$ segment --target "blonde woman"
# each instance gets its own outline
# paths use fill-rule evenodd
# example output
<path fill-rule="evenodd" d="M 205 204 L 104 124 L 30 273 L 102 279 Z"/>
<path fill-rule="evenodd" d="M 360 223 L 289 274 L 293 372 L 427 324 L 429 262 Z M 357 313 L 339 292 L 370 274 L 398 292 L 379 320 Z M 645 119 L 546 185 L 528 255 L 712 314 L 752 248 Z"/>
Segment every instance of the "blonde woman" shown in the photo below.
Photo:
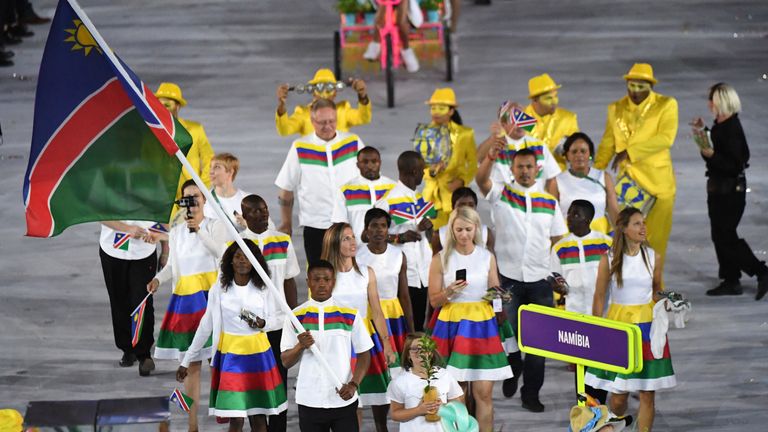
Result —
<path fill-rule="evenodd" d="M 432 335 L 438 346 L 438 351 L 447 361 L 447 369 L 466 389 L 467 383 L 472 383 L 472 394 L 476 408 L 475 412 L 481 431 L 490 431 L 493 427 L 493 407 L 492 394 L 494 381 L 500 381 L 513 377 L 503 349 L 494 312 L 489 302 L 483 299 L 488 288 L 500 286 L 495 257 L 483 246 L 480 217 L 476 211 L 468 207 L 460 207 L 452 211 L 448 222 L 449 232 L 443 250 L 432 258 L 429 277 L 429 297 L 431 305 L 435 308 L 441 307 Z"/>
<path fill-rule="evenodd" d="M 603 255 L 599 264 L 592 313 L 596 316 L 603 316 L 606 294 L 610 288 L 611 303 L 606 318 L 636 324 L 641 328 L 643 345 L 650 344 L 650 329 L 653 316 L 653 306 L 660 298 L 662 271 L 662 257 L 646 245 L 646 226 L 644 218 L 639 209 L 629 207 L 622 210 L 617 217 L 612 249 L 609 255 Z M 639 391 L 638 431 L 651 431 L 655 414 L 655 391 L 676 386 L 676 380 L 667 344 L 660 359 L 654 358 L 649 348 L 643 350 L 643 371 L 631 374 L 620 374 L 589 368 L 584 382 L 588 385 L 611 392 L 609 404 L 611 412 L 617 416 L 626 414 L 629 392 Z"/>
<path fill-rule="evenodd" d="M 357 243 L 351 226 L 347 223 L 336 223 L 327 230 L 323 238 L 322 259 L 331 263 L 336 271 L 336 283 L 333 289 L 333 298 L 340 304 L 356 309 L 366 325 L 374 345 L 371 351 L 370 366 L 358 389 L 361 405 L 372 407 L 377 432 L 388 431 L 386 426 L 389 403 L 385 393 L 390 380 L 388 365 L 396 362 L 396 356 L 389 341 L 390 335 L 380 303 L 375 274 L 371 267 L 365 266 L 361 268 L 356 261 Z M 358 419 L 362 420 L 362 413 L 359 409 Z"/>

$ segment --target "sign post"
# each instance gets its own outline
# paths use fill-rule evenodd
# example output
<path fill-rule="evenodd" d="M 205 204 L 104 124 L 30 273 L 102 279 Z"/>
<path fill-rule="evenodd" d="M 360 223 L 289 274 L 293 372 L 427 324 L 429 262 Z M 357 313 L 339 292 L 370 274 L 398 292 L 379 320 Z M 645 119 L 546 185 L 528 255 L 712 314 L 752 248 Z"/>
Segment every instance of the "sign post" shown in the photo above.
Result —
<path fill-rule="evenodd" d="M 642 340 L 640 330 L 637 325 L 571 312 L 539 305 L 530 304 L 521 306 L 518 311 L 518 344 L 522 352 L 577 364 L 577 393 L 585 393 L 584 374 L 584 367 L 592 367 L 623 374 L 638 372 L 643 369 L 642 356 Z M 579 400 L 579 405 L 584 405 L 584 401 Z"/>

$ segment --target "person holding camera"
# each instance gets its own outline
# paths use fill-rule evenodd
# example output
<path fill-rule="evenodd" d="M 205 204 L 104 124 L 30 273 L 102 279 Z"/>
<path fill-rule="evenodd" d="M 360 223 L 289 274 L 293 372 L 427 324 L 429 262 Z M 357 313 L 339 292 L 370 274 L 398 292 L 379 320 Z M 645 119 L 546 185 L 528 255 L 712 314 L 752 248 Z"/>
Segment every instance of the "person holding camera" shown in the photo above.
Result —
<path fill-rule="evenodd" d="M 475 414 L 481 430 L 493 430 L 493 382 L 512 378 L 512 372 L 506 360 L 493 307 L 485 298 L 489 289 L 499 287 L 498 272 L 494 255 L 483 246 L 480 216 L 475 210 L 465 206 L 453 209 L 448 222 L 449 231 L 444 248 L 440 253 L 433 256 L 429 271 L 429 300 L 433 308 L 441 308 L 432 332 L 439 354 L 446 359 L 448 372 L 461 383 L 466 394 L 468 382 L 472 385 L 472 394 L 475 404 Z"/>
<path fill-rule="evenodd" d="M 182 187 L 182 197 L 177 203 L 185 212 L 185 223 L 180 223 L 172 227 L 168 236 L 169 252 L 168 264 L 147 284 L 147 291 L 155 293 L 161 283 L 173 280 L 173 290 L 157 341 L 154 354 L 156 359 L 184 360 L 200 321 L 206 310 L 209 289 L 215 283 L 218 272 L 218 258 L 221 254 L 221 249 L 229 239 L 225 222 L 204 217 L 203 208 L 206 200 L 198 187 L 193 180 L 187 180 Z M 190 363 L 185 381 L 185 393 L 198 402 L 200 395 L 200 373 L 202 360 L 211 357 L 211 346 L 207 345 L 193 358 L 188 359 Z M 189 430 L 197 430 L 197 408 L 200 404 L 193 404 L 190 411 Z"/>
<path fill-rule="evenodd" d="M 539 192 L 537 177 L 539 171 L 536 152 L 527 148 L 519 149 L 513 156 L 511 165 L 514 181 L 501 183 L 491 179 L 493 167 L 500 152 L 505 150 L 502 143 L 492 147 L 479 167 L 476 180 L 481 192 L 491 204 L 493 217 L 497 227 L 495 247 L 502 287 L 513 294 L 513 300 L 505 308 L 514 329 L 518 329 L 518 308 L 525 304 L 537 304 L 551 307 L 553 303 L 553 290 L 546 278 L 550 275 L 549 255 L 551 245 L 556 243 L 567 231 L 557 200 L 551 194 Z M 517 389 L 517 382 L 521 371 L 526 379 L 521 390 L 522 407 L 533 412 L 543 412 L 544 406 L 539 400 L 539 391 L 543 385 L 545 361 L 544 357 L 527 354 L 524 361 L 519 351 L 509 354 L 508 359 L 515 376 L 504 382 L 502 389 L 505 397 L 512 397 Z"/>
<path fill-rule="evenodd" d="M 267 329 L 283 325 L 275 309 L 273 295 L 237 243 L 232 243 L 225 251 L 221 260 L 219 280 L 211 286 L 207 308 L 191 343 L 176 373 L 176 379 L 182 383 L 187 376 L 192 360 L 199 357 L 210 337 L 216 350 L 211 363 L 211 380 L 209 414 L 230 419 L 229 431 L 242 431 L 246 416 L 252 431 L 267 432 L 266 416 L 279 414 L 287 409 L 287 393 L 266 333 Z M 269 274 L 267 262 L 255 242 L 246 238 L 245 244 L 261 266 Z"/>
<path fill-rule="evenodd" d="M 745 240 L 738 237 L 737 229 L 746 205 L 746 182 L 745 173 L 750 155 L 745 136 L 738 115 L 741 110 L 741 102 L 734 88 L 725 83 L 717 83 L 709 89 L 708 106 L 715 118 L 711 131 L 705 128 L 703 119 L 697 117 L 692 124 L 694 136 L 705 139 L 708 131 L 711 136 L 711 146 L 703 146 L 700 151 L 706 164 L 707 188 L 707 204 L 711 227 L 711 235 L 719 266 L 719 277 L 722 281 L 718 286 L 705 292 L 708 296 L 742 295 L 740 280 L 742 271 L 751 276 L 757 276 L 758 288 L 755 300 L 760 300 L 768 291 L 768 268 L 763 261 L 758 260 Z"/>

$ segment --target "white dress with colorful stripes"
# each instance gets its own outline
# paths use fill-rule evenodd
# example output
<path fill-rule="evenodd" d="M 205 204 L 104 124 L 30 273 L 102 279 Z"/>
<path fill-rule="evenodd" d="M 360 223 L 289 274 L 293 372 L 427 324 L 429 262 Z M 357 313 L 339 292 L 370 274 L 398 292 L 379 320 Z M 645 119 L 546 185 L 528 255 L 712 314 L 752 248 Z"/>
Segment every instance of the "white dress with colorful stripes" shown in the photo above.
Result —
<path fill-rule="evenodd" d="M 585 377 L 585 384 L 615 393 L 624 393 L 634 391 L 652 391 L 674 387 L 676 382 L 668 344 L 665 344 L 662 358 L 655 359 L 650 348 L 650 329 L 653 317 L 652 283 L 655 254 L 652 249 L 643 247 L 647 254 L 644 260 L 642 251 L 635 256 L 624 255 L 622 270 L 622 287 L 616 286 L 614 279 L 610 281 L 610 293 L 611 303 L 608 310 L 607 318 L 619 321 L 638 324 L 642 334 L 643 368 L 639 373 L 619 374 L 589 367 Z"/>
<path fill-rule="evenodd" d="M 360 404 L 373 406 L 389 404 L 386 395 L 387 386 L 391 380 L 386 359 L 384 355 L 382 342 L 368 314 L 369 308 L 368 300 L 369 266 L 360 266 L 362 274 L 353 269 L 346 272 L 336 272 L 336 284 L 333 291 L 333 297 L 338 304 L 357 310 L 367 328 L 374 345 L 370 352 L 371 360 L 368 370 L 359 386 Z"/>
<path fill-rule="evenodd" d="M 374 269 L 382 311 L 386 320 L 390 336 L 390 343 L 394 352 L 398 355 L 397 365 L 399 370 L 400 359 L 408 329 L 403 309 L 398 297 L 399 277 L 403 262 L 403 253 L 397 249 L 388 246 L 383 254 L 374 254 L 366 245 L 358 249 L 356 258 L 359 265 L 364 267 L 368 266 Z"/>
<path fill-rule="evenodd" d="M 606 217 L 606 195 L 605 172 L 592 167 L 586 177 L 577 177 L 567 170 L 559 174 L 556 179 L 559 195 L 560 208 L 565 218 L 569 208 L 573 201 L 580 199 L 589 201 L 594 207 L 595 212 L 591 227 L 593 230 L 597 230 L 607 234 L 609 232 L 610 226 Z"/>
<path fill-rule="evenodd" d="M 204 218 L 197 233 L 191 233 L 185 224 L 179 224 L 172 228 L 169 235 L 169 261 L 165 268 L 156 276 L 161 282 L 172 278 L 174 286 L 167 310 L 162 322 L 153 357 L 160 359 L 182 360 L 193 339 L 199 323 L 206 309 L 209 288 L 216 282 L 218 271 L 218 248 L 214 245 L 223 245 L 226 240 L 226 228 L 221 221 Z M 199 361 L 212 356 L 212 350 L 209 344 L 194 361 Z"/>
<path fill-rule="evenodd" d="M 483 247 L 475 247 L 473 252 L 468 255 L 463 255 L 454 250 L 451 254 L 448 263 L 443 272 L 443 282 L 446 287 L 455 281 L 456 270 L 462 269 L 466 270 L 468 285 L 450 301 L 442 306 L 435 324 L 432 335 L 442 356 L 446 359 L 448 371 L 459 381 L 476 381 L 483 380 L 498 381 L 513 377 L 499 335 L 499 328 L 492 307 L 483 297 L 487 292 L 492 253 Z M 445 250 L 439 254 L 442 260 Z"/>
<path fill-rule="evenodd" d="M 598 269 L 601 257 L 609 252 L 612 242 L 611 238 L 598 231 L 590 231 L 586 236 L 579 237 L 572 233 L 559 241 L 552 247 L 551 262 L 551 268 L 553 272 L 560 273 L 565 279 L 569 286 L 565 308 L 569 311 L 588 315 L 592 315 L 592 307 Z"/>

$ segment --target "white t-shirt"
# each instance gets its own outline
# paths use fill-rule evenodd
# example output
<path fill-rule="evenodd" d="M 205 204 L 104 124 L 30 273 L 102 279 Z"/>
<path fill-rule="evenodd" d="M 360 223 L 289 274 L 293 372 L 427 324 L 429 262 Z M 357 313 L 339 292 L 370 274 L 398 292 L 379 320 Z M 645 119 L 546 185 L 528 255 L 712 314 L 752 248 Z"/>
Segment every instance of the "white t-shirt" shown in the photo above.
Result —
<path fill-rule="evenodd" d="M 244 227 L 238 225 L 235 219 L 234 214 L 235 210 L 238 214 L 242 214 L 241 203 L 243 198 L 250 194 L 240 189 L 237 189 L 235 193 L 230 197 L 225 197 L 214 195 L 215 199 L 218 199 L 224 212 L 229 219 L 240 232 Z M 209 218 L 214 219 L 220 219 L 213 207 L 216 203 L 214 199 L 214 201 L 205 202 L 204 211 L 204 215 Z"/>
<path fill-rule="evenodd" d="M 359 175 L 356 178 L 348 182 L 339 189 L 332 218 L 332 222 L 346 222 L 350 224 L 358 244 L 362 245 L 362 233 L 364 229 L 364 220 L 366 212 L 375 206 L 373 205 L 395 186 L 396 182 L 385 176 L 381 176 L 376 180 L 369 180 Z"/>
<path fill-rule="evenodd" d="M 101 249 L 108 255 L 114 258 L 126 260 L 136 260 L 143 259 L 156 252 L 156 245 L 147 243 L 139 239 L 134 238 L 130 234 L 114 230 L 101 223 L 100 244 Z M 160 230 L 165 231 L 161 224 L 153 222 L 143 221 L 119 221 L 128 224 L 138 226 L 147 230 L 159 227 L 155 230 Z"/>
<path fill-rule="evenodd" d="M 406 409 L 414 408 L 420 405 L 427 382 L 409 370 L 401 373 L 388 385 L 387 396 L 390 401 L 403 404 Z M 447 370 L 440 368 L 437 373 L 436 378 L 430 384 L 438 389 L 441 401 L 444 403 L 462 396 L 463 392 L 459 384 Z M 400 424 L 400 432 L 442 432 L 443 430 L 440 422 L 427 422 L 424 416 L 418 416 L 411 420 Z"/>
<path fill-rule="evenodd" d="M 356 153 L 365 146 L 362 140 L 355 134 L 337 131 L 336 137 L 329 141 L 322 140 L 314 132 L 294 141 L 275 181 L 275 185 L 284 190 L 294 192 L 299 206 L 299 225 L 319 229 L 328 229 L 331 225 L 334 208 L 339 197 L 338 191 L 343 185 L 360 174 L 356 164 Z"/>
<path fill-rule="evenodd" d="M 569 291 L 566 297 L 566 310 L 587 315 L 592 313 L 593 298 L 596 286 L 596 279 L 599 265 L 602 255 L 607 254 L 610 249 L 612 242 L 611 238 L 597 231 L 592 231 L 583 237 L 579 237 L 572 233 L 560 240 L 553 246 L 551 254 L 551 271 L 559 273 L 564 277 L 569 286 Z"/>
<path fill-rule="evenodd" d="M 319 350 L 343 383 L 349 382 L 352 375 L 350 346 L 358 355 L 373 348 L 373 342 L 368 333 L 362 318 L 355 309 L 338 305 L 332 297 L 324 302 L 317 302 L 311 299 L 294 309 L 294 315 L 311 334 Z M 317 408 L 336 408 L 348 406 L 359 398 L 357 393 L 350 399 L 345 401 L 337 394 L 335 381 L 315 357 L 311 350 L 305 350 L 301 355 L 295 394 L 297 404 Z M 282 353 L 298 345 L 297 333 L 290 320 L 285 320 L 280 347 Z"/>

